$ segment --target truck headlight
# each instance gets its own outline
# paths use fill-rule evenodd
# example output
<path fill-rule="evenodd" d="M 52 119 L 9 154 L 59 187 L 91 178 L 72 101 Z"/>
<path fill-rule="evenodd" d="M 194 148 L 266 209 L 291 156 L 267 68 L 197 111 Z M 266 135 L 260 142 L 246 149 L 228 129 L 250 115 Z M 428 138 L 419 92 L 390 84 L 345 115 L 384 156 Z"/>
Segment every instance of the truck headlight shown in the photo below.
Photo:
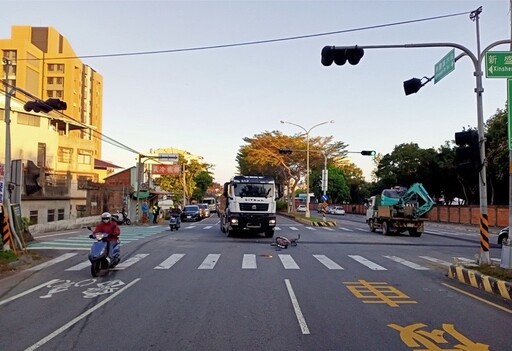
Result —
<path fill-rule="evenodd" d="M 238 225 L 238 219 L 234 218 L 233 217 L 230 221 L 230 224 L 233 225 Z"/>

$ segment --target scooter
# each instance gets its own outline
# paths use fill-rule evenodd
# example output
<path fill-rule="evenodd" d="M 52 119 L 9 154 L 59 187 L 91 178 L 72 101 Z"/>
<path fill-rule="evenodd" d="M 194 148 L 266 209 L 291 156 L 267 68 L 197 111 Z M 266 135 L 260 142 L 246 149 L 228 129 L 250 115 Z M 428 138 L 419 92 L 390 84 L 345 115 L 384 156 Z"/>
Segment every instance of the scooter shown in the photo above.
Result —
<path fill-rule="evenodd" d="M 101 274 L 108 272 L 108 269 L 113 268 L 120 262 L 120 243 L 118 240 L 113 247 L 111 256 L 109 253 L 109 243 L 107 239 L 110 235 L 106 233 L 97 233 L 88 235 L 90 238 L 95 240 L 91 247 L 88 257 L 91 264 L 91 274 L 94 278 Z M 89 227 L 86 227 L 90 230 L 93 230 Z"/>
<path fill-rule="evenodd" d="M 113 220 L 119 225 L 123 224 L 130 225 L 131 225 L 131 221 L 128 217 L 126 212 L 119 212 L 117 213 L 111 213 L 112 219 Z"/>
<path fill-rule="evenodd" d="M 173 231 L 174 229 L 179 230 L 179 229 L 181 225 L 180 217 L 176 215 L 171 215 L 170 218 L 169 222 L 170 230 Z"/>

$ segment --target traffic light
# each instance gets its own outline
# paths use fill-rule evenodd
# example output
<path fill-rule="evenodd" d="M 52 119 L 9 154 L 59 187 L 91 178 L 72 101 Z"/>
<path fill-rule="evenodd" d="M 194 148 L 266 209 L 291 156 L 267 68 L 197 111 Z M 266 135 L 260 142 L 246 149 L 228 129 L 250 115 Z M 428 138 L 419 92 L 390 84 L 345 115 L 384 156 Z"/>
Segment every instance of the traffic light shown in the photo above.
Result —
<path fill-rule="evenodd" d="M 291 154 L 292 152 L 292 150 L 287 148 L 280 148 L 279 151 L 280 154 Z"/>
<path fill-rule="evenodd" d="M 28 159 L 24 177 L 25 189 L 26 195 L 30 195 L 37 192 L 43 188 L 38 184 L 38 179 L 40 176 L 40 168 L 33 163 L 33 162 Z"/>
<path fill-rule="evenodd" d="M 369 156 L 373 156 L 377 153 L 373 150 L 363 150 L 362 152 L 361 150 L 361 155 Z"/>
<path fill-rule="evenodd" d="M 59 99 L 54 98 L 50 98 L 45 101 L 29 101 L 24 104 L 25 111 L 29 112 L 33 110 L 35 112 L 42 112 L 47 113 L 53 110 L 67 110 L 67 103 Z"/>
<path fill-rule="evenodd" d="M 352 65 L 357 65 L 362 57 L 364 56 L 364 49 L 356 47 L 344 47 L 326 46 L 322 49 L 321 56 L 321 61 L 322 65 L 326 66 L 330 66 L 333 62 L 339 65 L 344 65 L 348 61 Z"/>
<path fill-rule="evenodd" d="M 413 78 L 411 79 L 403 82 L 404 91 L 406 96 L 411 94 L 416 93 L 420 90 L 423 85 L 422 80 L 417 78 Z"/>
<path fill-rule="evenodd" d="M 482 163 L 480 157 L 480 149 L 479 136 L 477 130 L 469 130 L 455 133 L 455 142 L 457 146 L 456 153 L 456 158 L 457 170 L 461 172 L 468 171 L 479 171 L 482 167 Z"/>

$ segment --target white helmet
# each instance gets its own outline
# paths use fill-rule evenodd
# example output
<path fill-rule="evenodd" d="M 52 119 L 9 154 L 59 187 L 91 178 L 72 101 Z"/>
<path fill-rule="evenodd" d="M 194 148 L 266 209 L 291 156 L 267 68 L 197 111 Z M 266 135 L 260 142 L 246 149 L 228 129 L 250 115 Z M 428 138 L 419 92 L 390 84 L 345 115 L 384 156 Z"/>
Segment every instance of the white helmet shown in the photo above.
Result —
<path fill-rule="evenodd" d="M 102 213 L 101 217 L 102 221 L 110 221 L 111 219 L 111 214 L 109 212 L 106 212 Z"/>

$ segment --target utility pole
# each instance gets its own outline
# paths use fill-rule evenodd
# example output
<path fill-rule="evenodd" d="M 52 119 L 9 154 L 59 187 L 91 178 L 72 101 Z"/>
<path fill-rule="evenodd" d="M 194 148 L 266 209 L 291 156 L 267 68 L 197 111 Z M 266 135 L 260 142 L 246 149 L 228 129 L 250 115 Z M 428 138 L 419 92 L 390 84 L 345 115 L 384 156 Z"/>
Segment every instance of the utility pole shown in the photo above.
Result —
<path fill-rule="evenodd" d="M 5 154 L 4 177 L 3 207 L 5 213 L 3 214 L 8 216 L 10 229 L 12 237 L 11 242 L 12 244 L 16 238 L 19 243 L 19 240 L 15 230 L 14 223 L 11 213 L 11 205 L 10 201 L 11 191 L 11 185 L 12 181 L 11 176 L 11 141 L 10 126 L 11 122 L 10 117 L 10 110 L 11 96 L 14 92 L 16 88 L 10 88 L 9 81 L 9 73 L 11 65 L 11 61 L 3 57 L 3 64 L 5 72 L 4 86 L 5 88 L 5 103 L 4 120 L 6 125 L 5 138 Z M 11 248 L 6 245 L 3 250 L 10 250 Z"/>

